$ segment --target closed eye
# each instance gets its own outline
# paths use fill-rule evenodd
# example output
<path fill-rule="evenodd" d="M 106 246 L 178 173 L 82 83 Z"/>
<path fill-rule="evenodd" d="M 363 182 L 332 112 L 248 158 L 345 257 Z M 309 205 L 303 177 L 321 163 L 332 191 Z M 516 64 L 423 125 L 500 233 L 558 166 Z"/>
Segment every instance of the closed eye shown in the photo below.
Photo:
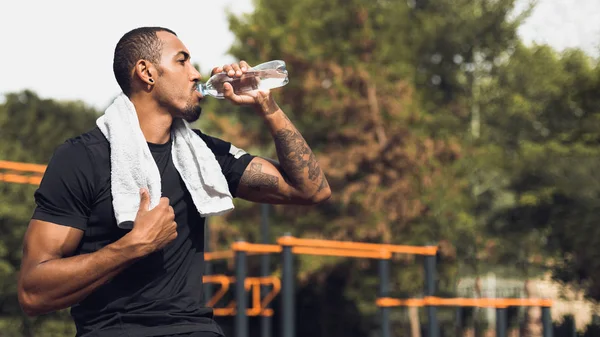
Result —
<path fill-rule="evenodd" d="M 177 59 L 176 57 L 177 62 L 183 65 L 185 65 L 185 62 L 189 60 L 190 60 L 190 56 L 187 52 L 183 51 L 179 51 L 176 55 Z"/>

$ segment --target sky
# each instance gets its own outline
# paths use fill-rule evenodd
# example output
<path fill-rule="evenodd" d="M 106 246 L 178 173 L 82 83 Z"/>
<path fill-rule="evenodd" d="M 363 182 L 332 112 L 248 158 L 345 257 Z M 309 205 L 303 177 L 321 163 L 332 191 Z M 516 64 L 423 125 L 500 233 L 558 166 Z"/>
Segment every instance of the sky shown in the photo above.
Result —
<path fill-rule="evenodd" d="M 537 4 L 531 16 L 519 29 L 519 34 L 525 43 L 544 43 L 552 46 L 559 50 L 576 47 L 582 49 L 594 57 L 600 57 L 600 0 L 537 0 Z M 522 8 L 532 0 L 518 0 L 517 8 Z"/>
<path fill-rule="evenodd" d="M 225 10 L 228 9 L 235 14 L 251 12 L 253 8 L 253 0 L 208 0 L 184 1 L 148 0 L 143 1 L 123 0 L 82 1 L 78 0 L 0 0 L 0 30 L 3 34 L 0 52 L 0 95 L 30 89 L 42 97 L 60 100 L 81 100 L 102 111 L 120 91 L 112 72 L 112 58 L 115 44 L 124 33 L 139 26 L 163 26 L 174 30 L 190 51 L 192 62 L 198 63 L 204 73 L 213 67 L 235 61 L 226 52 L 235 39 L 228 28 Z M 571 47 L 580 47 L 593 56 L 599 56 L 600 34 L 600 0 L 537 0 L 538 4 L 532 16 L 518 31 L 525 43 L 547 43 L 559 50 Z M 521 8 L 528 0 L 518 0 Z"/>

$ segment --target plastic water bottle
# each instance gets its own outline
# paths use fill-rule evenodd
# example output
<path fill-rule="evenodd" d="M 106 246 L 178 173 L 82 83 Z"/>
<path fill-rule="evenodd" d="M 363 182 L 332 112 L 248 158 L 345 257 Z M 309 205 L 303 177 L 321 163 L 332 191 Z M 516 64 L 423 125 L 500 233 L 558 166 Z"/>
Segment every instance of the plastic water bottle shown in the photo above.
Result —
<path fill-rule="evenodd" d="M 198 85 L 197 90 L 204 96 L 210 95 L 219 99 L 224 99 L 224 83 L 230 83 L 234 89 L 234 93 L 238 94 L 254 90 L 266 90 L 284 86 L 289 82 L 288 74 L 285 62 L 281 60 L 273 60 L 250 68 L 241 77 L 235 78 L 230 77 L 224 72 L 213 75 L 206 83 Z"/>

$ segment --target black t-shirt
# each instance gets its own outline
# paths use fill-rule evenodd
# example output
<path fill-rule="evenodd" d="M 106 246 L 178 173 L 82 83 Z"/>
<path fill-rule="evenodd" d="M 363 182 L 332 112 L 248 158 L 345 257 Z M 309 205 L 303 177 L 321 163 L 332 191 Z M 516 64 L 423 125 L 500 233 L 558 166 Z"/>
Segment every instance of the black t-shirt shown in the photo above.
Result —
<path fill-rule="evenodd" d="M 77 328 L 77 336 L 130 336 L 154 336 L 199 331 L 221 332 L 213 319 L 212 309 L 203 307 L 202 292 L 204 237 L 204 219 L 198 213 L 189 193 L 173 163 L 171 153 L 171 142 L 164 144 L 148 144 L 161 174 L 162 196 L 168 197 L 175 212 L 178 235 L 176 239 L 163 249 L 154 253 L 135 263 L 72 308 L 71 313 Z M 58 147 L 49 163 L 39 188 L 35 193 L 36 208 L 32 218 L 81 229 L 84 234 L 75 254 L 92 253 L 124 236 L 128 231 L 117 226 L 112 203 L 111 186 L 110 148 L 107 140 L 99 129 L 95 128 L 89 132 L 67 141 Z M 242 174 L 253 157 L 222 140 L 205 135 L 198 130 L 194 130 L 214 153 L 234 197 Z"/>

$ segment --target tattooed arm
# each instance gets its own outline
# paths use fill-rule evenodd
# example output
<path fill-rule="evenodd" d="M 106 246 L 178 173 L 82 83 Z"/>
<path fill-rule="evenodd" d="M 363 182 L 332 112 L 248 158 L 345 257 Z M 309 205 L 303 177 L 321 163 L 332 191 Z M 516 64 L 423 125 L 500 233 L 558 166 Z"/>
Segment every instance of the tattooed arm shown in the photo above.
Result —
<path fill-rule="evenodd" d="M 242 176 L 237 193 L 238 197 L 252 201 L 268 203 L 291 204 L 309 204 L 318 203 L 326 200 L 330 197 L 331 193 L 327 180 L 312 151 L 300 133 L 294 126 L 281 109 L 277 107 L 265 115 L 265 122 L 274 139 L 279 163 L 269 159 L 257 157 L 252 160 Z"/>
<path fill-rule="evenodd" d="M 314 154 L 300 133 L 294 126 L 281 109 L 275 104 L 264 113 L 265 123 L 274 138 L 279 163 L 269 159 L 257 157 L 252 160 L 242 176 L 237 193 L 238 197 L 248 200 L 267 203 L 294 204 L 309 204 L 318 203 L 326 200 L 330 197 L 331 193 L 326 177 L 320 167 Z"/>
<path fill-rule="evenodd" d="M 302 136 L 273 99 L 269 91 L 254 91 L 238 95 L 234 93 L 230 83 L 225 83 L 224 88 L 224 97 L 235 104 L 242 105 L 252 105 L 259 115 L 263 117 L 266 125 L 274 139 L 279 162 L 268 159 L 257 157 L 252 160 L 242 176 L 237 192 L 237 196 L 244 199 L 257 202 L 287 204 L 312 204 L 324 201 L 330 197 L 331 193 L 326 177 L 320 167 L 314 154 Z M 240 77 L 250 68 L 246 62 L 241 60 L 240 64 L 233 64 L 213 69 L 213 74 L 224 71 L 233 77 Z"/>

